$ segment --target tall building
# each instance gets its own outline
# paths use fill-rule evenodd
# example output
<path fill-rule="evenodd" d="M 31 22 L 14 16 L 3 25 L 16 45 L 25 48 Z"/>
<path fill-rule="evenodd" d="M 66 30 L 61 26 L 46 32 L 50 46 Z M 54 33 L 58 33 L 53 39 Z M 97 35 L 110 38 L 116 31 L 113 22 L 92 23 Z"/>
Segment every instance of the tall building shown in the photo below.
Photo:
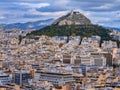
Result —
<path fill-rule="evenodd" d="M 91 65 L 92 64 L 91 61 L 91 57 L 87 56 L 83 56 L 85 57 L 81 57 L 81 64 L 87 65 Z"/>
<path fill-rule="evenodd" d="M 76 57 L 74 61 L 74 64 L 81 64 L 81 59 L 80 55 L 76 55 L 75 57 Z"/>
<path fill-rule="evenodd" d="M 102 55 L 92 55 L 91 57 L 92 65 L 99 66 L 106 66 L 106 58 Z"/>
<path fill-rule="evenodd" d="M 85 75 L 86 75 L 87 71 L 87 65 L 81 64 L 80 67 L 81 71 L 82 69 L 82 74 Z"/>
<path fill-rule="evenodd" d="M 106 59 L 106 66 L 112 66 L 113 65 L 112 54 L 110 53 L 102 53 L 102 54 Z"/>
<path fill-rule="evenodd" d="M 107 52 L 102 52 L 98 53 L 91 53 L 92 56 L 96 56 L 96 57 L 100 55 L 104 56 L 106 59 L 106 66 L 112 66 L 113 62 L 112 61 L 112 54 Z"/>
<path fill-rule="evenodd" d="M 14 77 L 14 82 L 18 85 L 28 84 L 28 80 L 31 79 L 31 73 L 25 72 L 15 72 Z"/>
<path fill-rule="evenodd" d="M 72 63 L 71 62 L 71 60 L 72 56 L 69 54 L 63 54 L 63 63 L 68 64 Z"/>

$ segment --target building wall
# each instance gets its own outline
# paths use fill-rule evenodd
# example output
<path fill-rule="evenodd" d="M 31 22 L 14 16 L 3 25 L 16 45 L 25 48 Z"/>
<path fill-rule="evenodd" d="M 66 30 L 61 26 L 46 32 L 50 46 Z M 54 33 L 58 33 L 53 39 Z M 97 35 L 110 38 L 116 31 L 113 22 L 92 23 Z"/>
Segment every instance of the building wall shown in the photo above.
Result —
<path fill-rule="evenodd" d="M 35 76 L 38 76 L 34 78 L 36 79 L 34 80 L 47 81 L 51 83 L 56 87 L 57 86 L 62 86 L 67 84 L 68 83 L 73 83 L 75 81 L 72 76 L 70 73 L 70 75 L 68 74 L 61 74 L 57 73 L 59 74 L 55 73 L 48 73 L 44 72 L 46 73 L 42 72 L 39 72 L 35 73 Z"/>
<path fill-rule="evenodd" d="M 106 66 L 106 58 L 102 57 L 97 57 L 99 58 L 95 57 L 92 57 L 92 61 L 93 61 L 92 65 L 101 66 Z"/>
<path fill-rule="evenodd" d="M 71 62 L 71 55 L 67 54 L 64 54 L 63 57 L 63 63 L 68 64 L 72 63 Z"/>
<path fill-rule="evenodd" d="M 28 83 L 28 79 L 31 79 L 31 74 L 29 73 L 15 73 L 14 78 L 14 82 L 18 85 L 20 85 Z"/>

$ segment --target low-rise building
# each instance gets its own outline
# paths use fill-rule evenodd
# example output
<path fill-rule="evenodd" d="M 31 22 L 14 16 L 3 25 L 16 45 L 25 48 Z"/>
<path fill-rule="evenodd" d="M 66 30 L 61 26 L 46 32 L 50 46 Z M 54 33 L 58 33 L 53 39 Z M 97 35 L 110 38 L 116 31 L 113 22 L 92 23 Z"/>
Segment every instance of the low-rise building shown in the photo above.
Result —
<path fill-rule="evenodd" d="M 11 79 L 10 75 L 6 74 L 7 73 L 0 72 L 0 84 L 6 84 L 11 82 L 12 81 L 12 77 Z"/>
<path fill-rule="evenodd" d="M 75 79 L 74 81 L 72 74 L 64 73 L 58 72 L 44 71 L 37 71 L 35 74 L 35 80 L 43 81 L 47 81 L 51 83 L 56 87 L 66 85 L 68 83 L 72 83 L 70 84 L 74 83 Z"/>

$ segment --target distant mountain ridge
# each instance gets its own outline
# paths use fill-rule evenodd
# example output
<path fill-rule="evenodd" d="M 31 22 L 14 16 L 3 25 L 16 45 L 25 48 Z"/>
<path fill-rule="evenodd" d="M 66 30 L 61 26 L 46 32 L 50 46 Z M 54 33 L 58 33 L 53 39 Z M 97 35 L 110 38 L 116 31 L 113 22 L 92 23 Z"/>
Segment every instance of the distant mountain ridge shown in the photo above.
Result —
<path fill-rule="evenodd" d="M 113 30 L 120 31 L 120 28 L 112 27 L 104 27 L 111 30 Z"/>
<path fill-rule="evenodd" d="M 67 14 L 55 20 L 52 24 L 53 25 L 60 25 L 58 26 L 65 25 L 90 25 L 91 23 L 91 21 L 85 16 L 79 12 L 77 11 L 72 11 Z"/>
<path fill-rule="evenodd" d="M 35 30 L 40 29 L 52 23 L 53 19 L 51 18 L 52 19 L 42 20 L 41 20 L 33 22 L 20 23 L 6 24 L 0 24 L 0 29 L 5 29 L 3 30 L 18 28 L 16 29 L 25 30 Z"/>

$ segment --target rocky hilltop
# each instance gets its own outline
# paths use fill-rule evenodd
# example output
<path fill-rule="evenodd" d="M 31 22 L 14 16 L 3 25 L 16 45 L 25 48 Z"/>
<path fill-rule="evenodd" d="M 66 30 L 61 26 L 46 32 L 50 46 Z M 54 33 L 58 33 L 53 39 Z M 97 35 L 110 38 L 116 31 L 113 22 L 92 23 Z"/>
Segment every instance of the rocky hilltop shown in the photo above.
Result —
<path fill-rule="evenodd" d="M 59 18 L 52 23 L 52 25 L 60 25 L 58 26 L 65 25 L 87 25 L 91 24 L 91 21 L 85 16 L 79 12 L 77 11 L 72 11 L 66 15 Z"/>
<path fill-rule="evenodd" d="M 96 35 L 101 37 L 101 43 L 104 40 L 111 40 L 111 38 L 109 34 L 111 32 L 110 30 L 105 28 L 101 26 L 92 24 L 90 20 L 82 14 L 79 12 L 73 11 L 71 12 L 66 15 L 59 18 L 52 23 L 52 25 L 47 26 L 41 29 L 34 31 L 30 32 L 32 33 L 27 34 L 27 37 L 32 38 L 36 38 L 36 36 L 44 35 L 51 36 L 51 37 L 54 36 L 69 36 L 74 35 L 82 37 L 80 38 L 86 37 L 90 37 Z"/>

